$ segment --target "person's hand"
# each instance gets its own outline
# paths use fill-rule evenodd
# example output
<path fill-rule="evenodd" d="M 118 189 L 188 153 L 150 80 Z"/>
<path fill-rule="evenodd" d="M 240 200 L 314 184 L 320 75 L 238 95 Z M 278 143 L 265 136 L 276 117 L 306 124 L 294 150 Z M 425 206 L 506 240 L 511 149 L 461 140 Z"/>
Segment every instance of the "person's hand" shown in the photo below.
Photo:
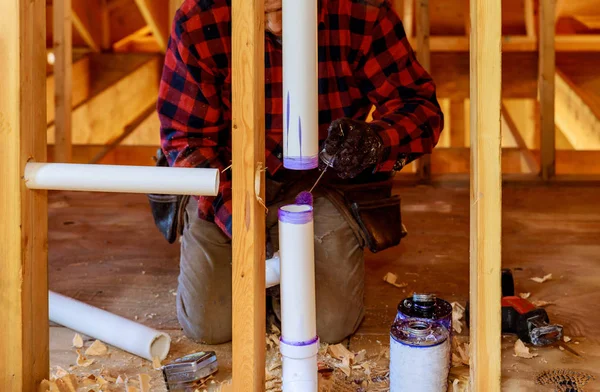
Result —
<path fill-rule="evenodd" d="M 265 0 L 265 29 L 275 35 L 281 36 L 282 32 L 282 0 Z"/>
<path fill-rule="evenodd" d="M 383 154 L 383 143 L 376 130 L 371 124 L 361 121 L 346 118 L 342 118 L 332 122 L 329 127 L 328 132 L 328 136 L 325 142 L 324 147 L 327 154 L 334 157 L 331 166 L 338 174 L 342 178 L 353 178 L 369 167 L 375 165 L 380 162 Z"/>

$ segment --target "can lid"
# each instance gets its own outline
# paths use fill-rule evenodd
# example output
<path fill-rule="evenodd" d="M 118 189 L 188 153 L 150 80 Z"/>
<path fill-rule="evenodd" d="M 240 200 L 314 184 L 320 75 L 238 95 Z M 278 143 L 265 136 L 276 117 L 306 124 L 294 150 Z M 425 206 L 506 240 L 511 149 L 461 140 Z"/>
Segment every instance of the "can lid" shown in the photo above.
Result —
<path fill-rule="evenodd" d="M 420 302 L 424 303 L 435 302 L 436 298 L 436 295 L 432 293 L 416 293 L 416 291 L 413 295 L 413 301 L 416 302 Z"/>
<path fill-rule="evenodd" d="M 431 320 L 411 318 L 403 319 L 395 321 L 391 328 L 390 335 L 396 342 L 415 347 L 429 347 L 438 345 L 446 341 L 449 336 L 448 330 L 439 322 Z"/>

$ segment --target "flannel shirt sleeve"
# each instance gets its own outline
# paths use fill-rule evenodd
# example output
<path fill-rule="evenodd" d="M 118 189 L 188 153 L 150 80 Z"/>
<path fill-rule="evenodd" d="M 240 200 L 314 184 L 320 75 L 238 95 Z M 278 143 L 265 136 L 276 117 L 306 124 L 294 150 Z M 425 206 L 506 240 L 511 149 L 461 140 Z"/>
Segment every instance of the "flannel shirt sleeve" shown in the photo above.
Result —
<path fill-rule="evenodd" d="M 180 24 L 175 21 L 167 49 L 159 91 L 157 106 L 161 127 L 161 146 L 171 167 L 210 167 L 219 169 L 221 173 L 219 195 L 215 197 L 199 197 L 199 216 L 213 221 L 231 238 L 231 183 L 229 171 L 222 172 L 230 164 L 222 157 L 227 156 L 227 143 L 230 126 L 224 119 L 221 95 L 221 84 L 218 77 L 206 62 L 201 60 L 197 50 Z"/>
<path fill-rule="evenodd" d="M 384 152 L 382 160 L 375 171 L 384 171 L 399 170 L 406 164 L 424 154 L 431 152 L 437 143 L 444 124 L 443 114 L 437 101 L 435 85 L 430 76 L 418 62 L 408 41 L 402 24 L 395 12 L 386 3 L 380 8 L 378 17 L 373 26 L 371 45 L 362 70 L 361 89 L 375 107 L 372 123 L 378 131 L 384 145 Z"/>

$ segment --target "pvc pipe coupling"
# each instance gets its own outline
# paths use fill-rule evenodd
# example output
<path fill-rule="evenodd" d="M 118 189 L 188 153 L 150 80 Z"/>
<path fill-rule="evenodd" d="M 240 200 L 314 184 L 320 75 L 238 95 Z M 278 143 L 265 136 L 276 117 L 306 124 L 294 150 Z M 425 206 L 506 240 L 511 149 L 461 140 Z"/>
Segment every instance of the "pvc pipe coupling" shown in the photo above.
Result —
<path fill-rule="evenodd" d="M 319 348 L 319 339 L 317 335 L 313 340 L 306 342 L 286 342 L 284 338 L 280 338 L 280 350 L 282 357 L 282 390 L 286 392 L 316 392 L 318 389 L 318 376 L 317 355 Z"/>

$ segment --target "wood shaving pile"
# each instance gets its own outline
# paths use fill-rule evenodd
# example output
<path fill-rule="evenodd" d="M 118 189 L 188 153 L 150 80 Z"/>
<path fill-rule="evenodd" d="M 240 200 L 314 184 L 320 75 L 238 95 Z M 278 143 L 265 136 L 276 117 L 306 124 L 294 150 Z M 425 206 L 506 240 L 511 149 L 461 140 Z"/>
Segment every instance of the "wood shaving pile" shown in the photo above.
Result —
<path fill-rule="evenodd" d="M 513 356 L 527 359 L 531 359 L 538 356 L 538 354 L 534 353 L 530 353 L 529 349 L 519 338 L 515 343 L 514 348 L 514 352 Z"/>
<path fill-rule="evenodd" d="M 108 348 L 105 344 L 98 340 L 95 340 L 89 348 L 85 351 L 85 355 L 90 356 L 102 356 L 107 354 L 108 352 Z"/>
<path fill-rule="evenodd" d="M 531 280 L 538 283 L 543 283 L 547 281 L 552 279 L 552 273 L 550 273 L 541 278 L 539 277 L 534 277 L 529 279 Z"/>
<path fill-rule="evenodd" d="M 554 303 L 550 301 L 539 300 L 535 300 L 530 302 L 537 307 L 543 307 L 547 306 L 555 304 Z"/>
<path fill-rule="evenodd" d="M 61 367 L 57 367 L 57 370 L 50 380 L 44 380 L 40 385 L 39 392 L 102 392 L 123 391 L 124 386 L 126 392 L 151 392 L 150 380 L 150 376 L 146 374 L 139 374 L 137 378 L 129 379 L 124 379 L 119 375 L 116 379 L 102 369 L 96 370 L 91 374 L 77 376 L 68 372 Z"/>
<path fill-rule="evenodd" d="M 463 318 L 465 311 L 465 307 L 464 307 L 460 304 L 457 302 L 453 302 L 451 303 L 452 309 L 452 329 L 457 333 L 461 333 L 462 331 L 463 324 L 461 320 Z"/>
<path fill-rule="evenodd" d="M 409 285 L 406 283 L 396 283 L 398 278 L 399 277 L 395 274 L 390 272 L 387 272 L 383 278 L 384 281 L 396 287 L 401 288 L 407 287 Z"/>

